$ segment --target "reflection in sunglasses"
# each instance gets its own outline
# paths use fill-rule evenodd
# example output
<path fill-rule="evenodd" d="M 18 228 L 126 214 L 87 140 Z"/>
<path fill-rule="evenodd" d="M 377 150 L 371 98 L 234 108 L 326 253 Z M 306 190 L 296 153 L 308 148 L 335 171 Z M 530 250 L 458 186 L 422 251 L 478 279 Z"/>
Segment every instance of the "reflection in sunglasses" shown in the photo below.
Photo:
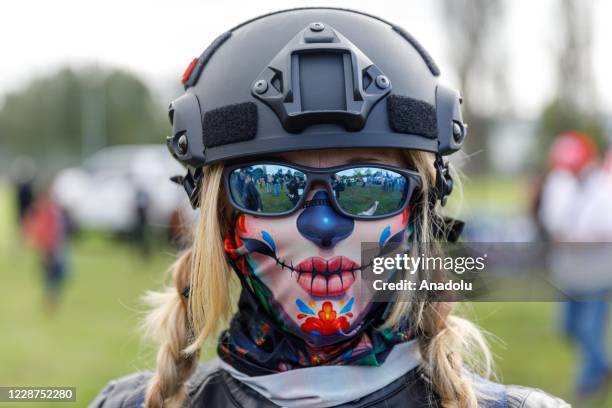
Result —
<path fill-rule="evenodd" d="M 376 167 L 357 166 L 329 173 L 328 186 L 333 193 L 333 198 L 338 207 L 349 214 L 363 216 L 382 216 L 396 212 L 404 206 L 409 188 L 409 182 L 406 176 L 388 169 Z M 267 214 L 287 213 L 295 209 L 301 202 L 308 183 L 308 175 L 304 172 L 290 167 L 277 164 L 257 164 L 234 169 L 229 175 L 229 190 L 234 203 L 240 209 Z"/>

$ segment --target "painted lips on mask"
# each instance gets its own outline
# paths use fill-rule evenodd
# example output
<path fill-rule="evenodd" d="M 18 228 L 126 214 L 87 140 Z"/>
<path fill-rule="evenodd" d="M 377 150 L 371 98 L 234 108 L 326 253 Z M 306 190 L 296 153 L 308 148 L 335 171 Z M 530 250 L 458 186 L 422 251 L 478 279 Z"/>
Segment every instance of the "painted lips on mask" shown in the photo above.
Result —
<path fill-rule="evenodd" d="M 306 259 L 294 266 L 295 277 L 301 288 L 314 297 L 330 297 L 342 295 L 350 288 L 355 281 L 355 272 L 360 270 L 360 265 L 356 262 L 345 256 L 335 256 L 327 260 L 321 257 L 311 257 Z"/>

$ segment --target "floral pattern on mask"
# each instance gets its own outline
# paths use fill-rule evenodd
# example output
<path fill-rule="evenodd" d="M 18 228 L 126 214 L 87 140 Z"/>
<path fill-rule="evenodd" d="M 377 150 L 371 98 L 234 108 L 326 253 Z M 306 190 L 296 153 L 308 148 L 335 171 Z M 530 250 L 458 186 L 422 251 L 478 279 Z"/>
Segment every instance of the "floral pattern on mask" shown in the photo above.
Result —
<path fill-rule="evenodd" d="M 307 317 L 308 315 L 316 315 L 310 308 L 306 309 L 308 314 L 301 313 L 297 315 L 298 319 L 306 318 L 299 328 L 307 333 L 316 333 L 325 336 L 348 331 L 350 325 L 347 318 L 352 318 L 353 314 L 349 311 L 344 313 L 335 311 L 333 305 L 330 301 L 324 301 L 321 307 L 321 311 L 317 312 L 316 317 Z M 351 297 L 351 301 L 355 300 Z M 297 301 L 303 303 L 299 300 Z"/>

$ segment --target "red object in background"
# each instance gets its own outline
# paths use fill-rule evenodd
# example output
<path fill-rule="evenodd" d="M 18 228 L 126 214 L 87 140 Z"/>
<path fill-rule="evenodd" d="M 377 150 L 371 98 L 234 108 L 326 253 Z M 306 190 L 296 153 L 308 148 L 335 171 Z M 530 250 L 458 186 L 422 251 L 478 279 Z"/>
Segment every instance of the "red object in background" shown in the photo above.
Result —
<path fill-rule="evenodd" d="M 182 84 L 186 84 L 186 83 L 189 79 L 190 76 L 198 61 L 198 58 L 194 58 L 190 63 L 187 68 L 184 72 L 181 80 Z"/>
<path fill-rule="evenodd" d="M 53 253 L 58 248 L 62 245 L 63 235 L 62 215 L 61 210 L 50 198 L 46 197 L 38 202 L 30 211 L 26 217 L 24 224 L 24 232 L 26 236 L 37 250 L 45 254 Z"/>
<path fill-rule="evenodd" d="M 576 131 L 569 131 L 559 135 L 553 143 L 550 150 L 549 157 L 549 161 L 552 168 L 557 169 L 562 169 L 570 171 L 575 174 L 579 173 L 587 166 L 595 161 L 597 156 L 598 150 L 596 145 L 590 137 L 583 133 Z"/>

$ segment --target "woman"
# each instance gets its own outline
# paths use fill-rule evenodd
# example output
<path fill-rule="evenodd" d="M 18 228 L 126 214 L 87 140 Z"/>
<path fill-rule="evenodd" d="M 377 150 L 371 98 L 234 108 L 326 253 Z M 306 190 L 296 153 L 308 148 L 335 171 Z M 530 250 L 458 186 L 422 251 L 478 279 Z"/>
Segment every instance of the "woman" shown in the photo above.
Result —
<path fill-rule="evenodd" d="M 444 156 L 460 150 L 465 134 L 458 93 L 437 83 L 438 68 L 422 47 L 404 30 L 372 16 L 348 10 L 313 8 L 277 12 L 251 20 L 220 36 L 188 69 L 183 78 L 187 92 L 169 107 L 174 134 L 167 140 L 171 153 L 189 169 L 182 182 L 194 207 L 201 207 L 192 245 L 173 265 L 173 285 L 165 291 L 146 296 L 154 308 L 146 321 L 151 333 L 160 343 L 155 373 L 140 373 L 109 384 L 91 405 L 100 406 L 320 407 L 555 407 L 567 405 L 543 392 L 491 383 L 475 373 L 481 368 L 485 376 L 489 374 L 490 354 L 480 333 L 471 323 L 452 314 L 452 304 L 402 295 L 393 302 L 373 302 L 362 274 L 361 242 L 372 242 L 381 253 L 400 242 L 421 250 L 423 243 L 454 238 L 460 225 L 437 216 L 436 209 L 452 191 L 452 179 Z M 270 192 L 262 193 L 263 210 L 256 212 L 244 205 L 235 186 L 241 173 L 258 175 L 293 174 L 306 182 L 297 200 Z M 336 196 L 333 179 L 373 179 L 382 174 L 401 179 L 402 192 L 388 191 L 375 182 L 367 190 L 356 182 Z M 224 319 L 230 326 L 218 337 L 218 359 L 199 365 L 199 351 Z M 238 277 L 241 289 L 237 310 L 232 313 L 230 276 Z"/>

